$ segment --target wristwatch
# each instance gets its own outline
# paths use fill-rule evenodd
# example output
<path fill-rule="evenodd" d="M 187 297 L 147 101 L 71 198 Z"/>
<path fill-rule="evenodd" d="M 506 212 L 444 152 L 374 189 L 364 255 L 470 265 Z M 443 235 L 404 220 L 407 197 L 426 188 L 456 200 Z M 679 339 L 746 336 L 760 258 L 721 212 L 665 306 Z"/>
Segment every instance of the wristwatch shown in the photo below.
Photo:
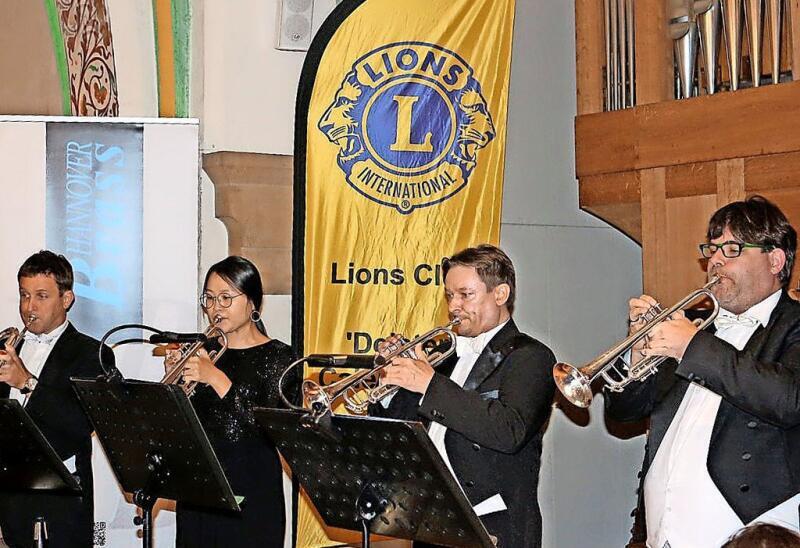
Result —
<path fill-rule="evenodd" d="M 34 376 L 30 376 L 25 382 L 23 386 L 20 390 L 20 394 L 28 394 L 32 392 L 36 387 L 38 383 L 38 379 Z"/>

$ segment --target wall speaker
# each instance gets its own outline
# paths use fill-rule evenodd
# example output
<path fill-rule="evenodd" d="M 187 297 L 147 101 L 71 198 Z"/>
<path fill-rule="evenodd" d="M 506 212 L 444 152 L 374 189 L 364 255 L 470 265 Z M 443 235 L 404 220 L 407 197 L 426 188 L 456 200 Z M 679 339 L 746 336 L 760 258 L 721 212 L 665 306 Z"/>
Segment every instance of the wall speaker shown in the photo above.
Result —
<path fill-rule="evenodd" d="M 312 25 L 314 12 L 314 0 L 279 0 L 279 10 L 277 40 L 277 49 L 295 51 L 308 51 L 313 35 Z"/>

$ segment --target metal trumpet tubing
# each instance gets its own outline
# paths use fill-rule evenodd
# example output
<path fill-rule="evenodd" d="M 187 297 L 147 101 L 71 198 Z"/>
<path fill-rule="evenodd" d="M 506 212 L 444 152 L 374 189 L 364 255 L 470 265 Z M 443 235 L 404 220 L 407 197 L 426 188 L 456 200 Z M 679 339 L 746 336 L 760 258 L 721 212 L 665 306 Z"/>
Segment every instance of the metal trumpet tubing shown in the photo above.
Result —
<path fill-rule="evenodd" d="M 624 360 L 625 355 L 632 351 L 639 342 L 649 336 L 654 329 L 677 312 L 686 310 L 695 302 L 707 298 L 711 300 L 713 307 L 710 317 L 696 324 L 699 329 L 704 329 L 714 321 L 719 311 L 719 304 L 711 289 L 720 279 L 715 277 L 702 287 L 692 292 L 670 308 L 665 310 L 658 305 L 652 307 L 641 317 L 645 322 L 643 327 L 580 368 L 562 362 L 554 365 L 553 374 L 556 385 L 563 395 L 575 406 L 585 408 L 589 406 L 593 398 L 591 384 L 600 377 L 609 391 L 618 392 L 633 381 L 642 381 L 658 372 L 659 365 L 668 358 L 664 356 L 652 356 L 644 358 L 634 364 L 627 364 Z"/>
<path fill-rule="evenodd" d="M 456 334 L 452 329 L 460 323 L 460 319 L 456 317 L 446 326 L 436 328 L 411 340 L 404 340 L 380 354 L 351 356 L 345 355 L 310 355 L 293 362 L 284 372 L 279 383 L 280 394 L 284 404 L 293 409 L 301 409 L 309 413 L 317 420 L 327 414 L 332 413 L 337 401 L 341 401 L 348 412 L 355 414 L 365 414 L 368 410 L 369 405 L 377 403 L 395 393 L 400 387 L 382 384 L 381 380 L 383 369 L 390 366 L 395 359 L 403 357 L 415 358 L 414 349 L 421 344 L 427 361 L 433 368 L 456 351 Z M 329 385 L 323 385 L 311 379 L 306 379 L 302 382 L 301 391 L 306 407 L 301 408 L 290 402 L 283 392 L 283 380 L 290 370 L 306 363 L 344 368 L 356 366 L 365 368 Z"/>
<path fill-rule="evenodd" d="M 183 376 L 186 365 L 189 359 L 197 354 L 200 350 L 204 348 L 205 341 L 197 341 L 199 342 L 182 344 L 172 355 L 168 354 L 165 360 L 165 364 L 169 369 L 161 380 L 161 384 L 174 384 L 180 386 L 186 395 L 190 397 L 193 395 L 197 384 L 195 381 L 186 381 Z M 221 340 L 221 348 L 218 350 L 213 350 L 209 352 L 209 359 L 215 364 L 227 349 L 227 338 L 224 332 L 215 324 L 208 327 L 203 334 L 207 340 L 217 339 Z"/>
<path fill-rule="evenodd" d="M 0 331 L 0 352 L 7 344 L 17 350 L 24 337 L 27 332 L 29 327 L 37 318 L 35 315 L 29 315 L 21 332 L 15 327 L 10 327 Z"/>

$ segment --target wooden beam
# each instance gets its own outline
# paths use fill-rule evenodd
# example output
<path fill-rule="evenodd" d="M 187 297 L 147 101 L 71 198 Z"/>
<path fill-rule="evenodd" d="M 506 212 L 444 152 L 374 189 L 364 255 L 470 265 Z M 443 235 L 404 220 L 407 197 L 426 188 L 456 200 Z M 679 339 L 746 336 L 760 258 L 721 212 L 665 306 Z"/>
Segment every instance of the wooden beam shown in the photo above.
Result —
<path fill-rule="evenodd" d="M 666 198 L 673 198 L 712 194 L 716 193 L 716 164 L 709 162 L 671 166 L 666 169 Z"/>
<path fill-rule="evenodd" d="M 616 228 L 638 243 L 642 241 L 641 216 L 641 204 L 639 174 L 635 172 L 624 172 L 591 177 L 587 177 L 579 181 L 579 202 L 582 209 L 598 217 Z"/>
<path fill-rule="evenodd" d="M 667 236 L 666 225 L 666 196 L 665 183 L 666 171 L 662 168 L 642 170 L 640 175 L 641 187 L 642 239 L 643 282 L 644 292 L 658 298 L 659 290 L 667 286 L 669 270 L 665 267 L 668 263 L 666 240 Z"/>
<path fill-rule="evenodd" d="M 636 92 L 636 104 L 640 105 L 664 101 L 673 98 L 673 68 L 672 43 L 668 34 L 667 5 L 663 0 L 637 0 L 635 4 Z"/>
<path fill-rule="evenodd" d="M 595 205 L 582 208 L 585 211 L 597 217 L 623 233 L 641 246 L 642 238 L 641 207 L 640 203 L 623 203 L 621 204 Z"/>
<path fill-rule="evenodd" d="M 743 158 L 734 159 L 721 161 L 716 163 L 716 183 L 717 207 L 719 208 L 732 202 L 745 199 L 745 163 Z"/>
<path fill-rule="evenodd" d="M 603 0 L 575 0 L 576 67 L 577 113 L 584 114 L 602 112 L 604 108 L 603 69 L 605 62 L 605 50 Z"/>
<path fill-rule="evenodd" d="M 755 156 L 800 151 L 800 110 L 796 107 L 800 100 L 800 81 L 687 99 L 644 105 L 622 111 L 576 116 L 576 173 L 579 178 L 589 175 Z"/>
<path fill-rule="evenodd" d="M 640 186 L 638 172 L 630 172 L 612 173 L 582 178 L 579 182 L 579 194 L 581 207 L 599 205 L 605 205 L 619 203 L 640 203 Z"/>
<path fill-rule="evenodd" d="M 762 156 L 744 159 L 745 187 L 747 192 L 758 193 L 768 190 L 787 189 L 800 189 L 800 152 L 788 153 Z"/>

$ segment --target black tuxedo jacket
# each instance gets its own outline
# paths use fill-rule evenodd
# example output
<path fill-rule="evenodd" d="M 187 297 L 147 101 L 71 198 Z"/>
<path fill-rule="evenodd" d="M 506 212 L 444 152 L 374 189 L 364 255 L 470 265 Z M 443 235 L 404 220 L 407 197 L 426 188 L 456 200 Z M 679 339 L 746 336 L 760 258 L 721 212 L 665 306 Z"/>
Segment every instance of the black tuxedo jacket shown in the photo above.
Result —
<path fill-rule="evenodd" d="M 386 410 L 378 404 L 370 409 L 374 414 L 412 420 L 435 421 L 447 427 L 445 443 L 449 460 L 462 487 L 473 506 L 499 492 L 509 511 L 488 514 L 481 518 L 489 533 L 498 537 L 499 547 L 538 547 L 541 543 L 541 518 L 537 497 L 538 480 L 544 427 L 551 413 L 554 388 L 552 373 L 555 357 L 547 346 L 519 331 L 511 319 L 491 340 L 474 365 L 462 389 L 448 378 L 457 360 L 451 358 L 438 368 L 420 406 L 420 395 L 400 389 Z"/>
<path fill-rule="evenodd" d="M 642 474 L 644 478 L 691 382 L 697 383 L 720 395 L 722 399 L 712 431 L 707 463 L 710 476 L 725 499 L 743 522 L 747 523 L 764 512 L 800 492 L 800 304 L 791 299 L 784 290 L 765 328 L 760 325 L 741 352 L 713 335 L 713 328 L 695 334 L 679 366 L 675 360 L 665 360 L 657 374 L 644 382 L 628 385 L 622 393 L 605 393 L 606 411 L 611 418 L 621 421 L 633 421 L 651 417 Z"/>
<path fill-rule="evenodd" d="M 100 373 L 98 354 L 99 341 L 77 331 L 70 323 L 55 343 L 39 375 L 37 387 L 31 394 L 25 409 L 62 460 L 75 456 L 76 475 L 83 491 L 83 497 L 31 494 L 0 494 L 0 523 L 7 543 L 31 542 L 32 536 L 32 523 L 44 507 L 47 514 L 46 518 L 51 539 L 48 546 L 91 546 L 93 525 L 93 481 L 91 463 L 91 426 L 81 407 L 70 381 L 70 377 L 97 377 Z M 7 398 L 11 388 L 6 384 L 0 384 L 0 397 Z M 113 353 L 106 346 L 103 359 L 113 363 Z M 58 530 L 58 523 L 73 523 L 69 530 Z"/>

